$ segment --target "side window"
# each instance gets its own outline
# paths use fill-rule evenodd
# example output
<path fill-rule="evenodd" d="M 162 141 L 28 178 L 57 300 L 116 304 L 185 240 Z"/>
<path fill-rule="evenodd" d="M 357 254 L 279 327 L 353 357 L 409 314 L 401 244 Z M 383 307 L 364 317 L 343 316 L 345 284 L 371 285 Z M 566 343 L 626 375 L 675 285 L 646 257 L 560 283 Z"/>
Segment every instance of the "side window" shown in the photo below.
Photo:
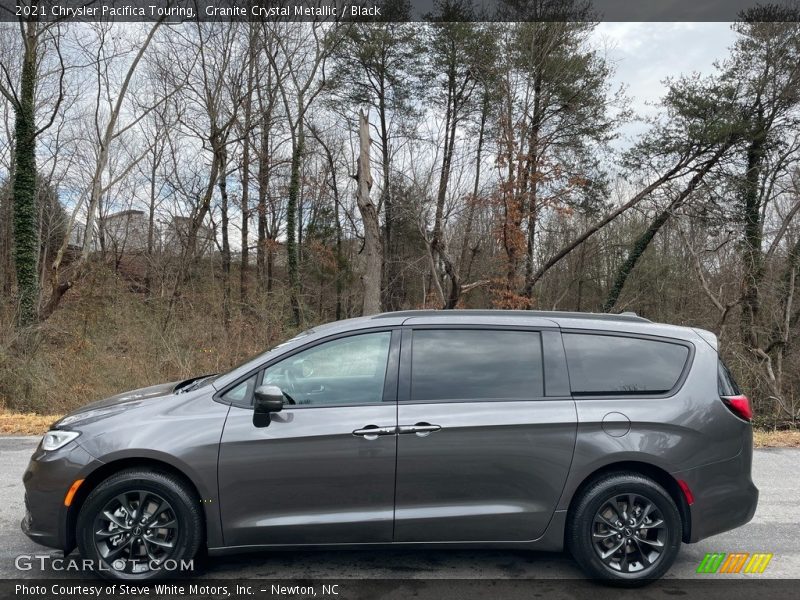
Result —
<path fill-rule="evenodd" d="M 221 399 L 228 403 L 239 405 L 251 405 L 252 403 L 253 393 L 258 374 L 254 374 L 247 379 L 241 382 L 223 394 Z"/>
<path fill-rule="evenodd" d="M 414 330 L 412 343 L 411 400 L 477 400 L 500 399 L 529 399 L 543 396 L 543 376 L 541 338 L 538 332 L 487 330 Z"/>
<path fill-rule="evenodd" d="M 262 385 L 277 385 L 298 405 L 311 405 L 316 406 L 382 403 L 391 332 L 380 332 L 355 335 L 326 342 L 300 352 L 267 368 L 264 373 Z"/>
<path fill-rule="evenodd" d="M 733 396 L 737 396 L 741 394 L 741 392 L 732 374 L 721 358 L 718 363 L 718 387 L 719 395 L 728 397 Z"/>
<path fill-rule="evenodd" d="M 577 394 L 630 394 L 645 393 L 652 394 L 665 393 L 672 389 L 680 378 L 688 359 L 689 349 L 681 344 L 621 336 L 563 333 L 563 338 L 567 359 L 572 393 Z"/>

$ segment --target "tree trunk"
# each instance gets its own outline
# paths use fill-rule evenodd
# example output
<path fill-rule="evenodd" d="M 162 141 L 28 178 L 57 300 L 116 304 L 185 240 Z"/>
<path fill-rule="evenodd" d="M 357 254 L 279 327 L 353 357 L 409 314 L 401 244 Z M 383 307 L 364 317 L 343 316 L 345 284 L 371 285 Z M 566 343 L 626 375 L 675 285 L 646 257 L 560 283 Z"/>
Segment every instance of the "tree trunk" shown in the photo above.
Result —
<path fill-rule="evenodd" d="M 345 266 L 344 256 L 342 250 L 342 228 L 340 216 L 340 203 L 335 160 L 328 144 L 314 131 L 315 137 L 322 147 L 326 156 L 330 173 L 330 187 L 334 202 L 335 249 L 335 292 L 336 296 L 335 309 L 335 319 L 339 320 L 343 318 L 343 305 L 342 300 L 344 288 L 343 274 Z"/>
<path fill-rule="evenodd" d="M 537 195 L 539 187 L 540 165 L 540 127 L 543 119 L 541 105 L 542 75 L 537 71 L 534 86 L 534 99 L 533 112 L 529 142 L 528 160 L 529 166 L 526 167 L 526 184 L 528 188 L 528 198 L 527 216 L 528 224 L 525 275 L 525 286 L 522 294 L 529 299 L 529 307 L 533 309 L 533 293 L 532 276 L 534 268 L 535 250 L 535 237 L 538 214 L 538 199 Z"/>
<path fill-rule="evenodd" d="M 676 177 L 689 163 L 690 157 L 682 157 L 679 161 L 657 179 L 634 195 L 625 203 L 585 229 L 577 238 L 565 244 L 540 267 L 532 274 L 530 283 L 532 287 L 556 264 L 592 236 L 625 212 L 637 204 L 666 182 Z M 703 174 L 715 164 L 730 146 L 729 142 L 717 151 L 704 165 Z"/>
<path fill-rule="evenodd" d="M 764 147 L 767 132 L 762 124 L 764 115 L 759 114 L 757 118 L 759 125 L 756 132 L 747 149 L 747 165 L 743 185 L 743 206 L 744 234 L 743 261 L 744 271 L 741 286 L 742 299 L 741 322 L 742 338 L 751 349 L 757 348 L 759 344 L 757 328 L 760 305 L 759 288 L 764 272 L 762 252 L 762 216 L 759 189 L 764 158 Z"/>
<path fill-rule="evenodd" d="M 231 313 L 230 307 L 231 299 L 231 257 L 228 232 L 229 219 L 228 216 L 228 199 L 226 173 L 227 171 L 227 149 L 223 147 L 223 153 L 221 161 L 221 172 L 218 184 L 220 195 L 221 217 L 221 258 L 223 277 L 222 287 L 223 291 L 223 324 L 226 331 L 229 329 Z"/>
<path fill-rule="evenodd" d="M 339 207 L 338 192 L 335 195 L 335 221 L 336 243 L 336 261 L 335 290 L 336 294 L 335 315 L 335 319 L 339 320 L 343 318 L 343 300 L 344 282 L 343 278 L 344 270 L 344 259 L 342 249 L 342 229 L 339 211 Z"/>
<path fill-rule="evenodd" d="M 582 308 L 583 291 L 585 283 L 585 269 L 586 247 L 586 243 L 583 243 L 580 248 L 578 263 L 578 278 L 577 287 L 576 312 L 581 312 Z"/>
<path fill-rule="evenodd" d="M 251 102 L 247 101 L 245 116 L 245 136 L 242 157 L 242 168 L 241 213 L 242 217 L 241 236 L 240 290 L 240 300 L 242 304 L 246 304 L 248 299 L 249 279 L 249 222 L 250 218 L 249 197 L 250 171 L 249 133 L 250 125 L 250 111 L 249 106 Z"/>
<path fill-rule="evenodd" d="M 396 242 L 393 230 L 394 221 L 393 200 L 391 192 L 389 142 L 386 109 L 386 98 L 385 81 L 382 71 L 379 85 L 378 112 L 382 158 L 381 164 L 383 180 L 382 185 L 381 204 L 384 210 L 385 219 L 384 234 L 384 245 L 385 249 L 383 273 L 385 296 L 384 306 L 388 310 L 397 310 L 402 304 L 404 294 L 402 288 L 397 280 L 395 264 L 396 250 Z"/>
<path fill-rule="evenodd" d="M 249 195 L 250 173 L 250 142 L 251 138 L 253 93 L 254 71 L 256 56 L 256 40 L 254 23 L 250 23 L 249 50 L 247 76 L 247 92 L 244 101 L 242 171 L 241 212 L 242 218 L 241 241 L 240 286 L 240 300 L 243 305 L 248 301 L 250 271 L 249 266 L 249 224 L 250 218 Z"/>
<path fill-rule="evenodd" d="M 440 260 L 444 266 L 446 274 L 450 280 L 450 289 L 444 302 L 443 308 L 452 309 L 456 307 L 461 294 L 461 283 L 454 265 L 448 254 L 445 246 L 443 229 L 444 207 L 451 169 L 457 123 L 458 103 L 454 68 L 451 67 L 448 86 L 448 98 L 445 125 L 445 135 L 444 152 L 437 193 L 437 199 L 433 233 L 431 238 L 430 247 L 432 258 Z M 438 279 L 440 275 L 435 270 L 432 276 Z M 436 265 L 435 260 L 432 260 L 434 270 Z"/>
<path fill-rule="evenodd" d="M 267 200 L 269 181 L 269 128 L 268 111 L 264 111 L 261 122 L 260 145 L 258 160 L 258 175 L 257 236 L 256 262 L 258 283 L 258 290 L 264 290 L 267 273 L 266 263 L 267 247 Z"/>
<path fill-rule="evenodd" d="M 669 207 L 658 214 L 645 231 L 634 243 L 625 261 L 621 266 L 618 272 L 614 282 L 609 291 L 609 294 L 602 308 L 602 312 L 610 312 L 616 304 L 627 280 L 629 276 L 653 239 L 660 229 L 667 221 L 672 214 L 675 207 L 673 202 Z"/>
<path fill-rule="evenodd" d="M 247 303 L 248 298 L 249 280 L 249 221 L 250 217 L 249 210 L 249 153 L 246 149 L 243 153 L 243 168 L 242 181 L 241 204 L 242 221 L 241 238 L 240 288 L 240 300 L 243 304 Z M 245 140 L 245 149 L 249 144 Z"/>
<path fill-rule="evenodd" d="M 693 192 L 711 168 L 722 155 L 719 151 L 713 159 L 709 160 L 692 178 L 687 185 L 676 198 L 672 200 L 668 207 L 657 216 L 647 229 L 635 242 L 626 260 L 620 268 L 603 307 L 603 312 L 610 312 L 616 304 L 629 276 L 654 237 L 676 209 L 680 207 Z"/>
<path fill-rule="evenodd" d="M 381 309 L 381 267 L 383 262 L 380 235 L 380 227 L 377 210 L 370 198 L 370 192 L 373 182 L 370 169 L 370 141 L 368 118 L 361 110 L 359 116 L 359 153 L 357 165 L 357 183 L 356 198 L 358 207 L 362 217 L 365 239 L 364 248 L 365 260 L 364 273 L 362 277 L 364 292 L 362 314 L 367 315 L 379 313 Z"/>
<path fill-rule="evenodd" d="M 14 269 L 12 257 L 13 247 L 13 196 L 8 194 L 3 190 L 0 200 L 0 227 L 3 229 L 0 232 L 0 268 L 2 271 L 2 281 L 0 288 L 4 297 L 10 297 L 14 283 Z M 10 180 L 14 180 L 13 173 Z"/>
<path fill-rule="evenodd" d="M 504 288 L 501 292 L 502 296 L 501 306 L 506 307 L 513 299 L 515 292 L 519 254 L 519 243 L 521 216 L 518 199 L 520 186 L 519 179 L 515 163 L 520 163 L 517 159 L 516 141 L 517 129 L 513 124 L 514 98 L 510 83 L 505 81 L 504 104 L 500 119 L 502 159 L 500 164 L 505 163 L 506 181 L 500 188 L 502 216 L 501 236 L 501 242 L 506 259 Z"/>
<path fill-rule="evenodd" d="M 288 195 L 286 225 L 287 247 L 287 265 L 289 280 L 290 301 L 294 324 L 299 325 L 302 319 L 299 296 L 300 290 L 298 255 L 296 238 L 297 232 L 297 211 L 300 186 L 300 174 L 304 140 L 302 117 L 300 117 L 297 124 L 298 130 L 291 158 L 291 171 Z"/>
<path fill-rule="evenodd" d="M 19 298 L 18 324 L 23 327 L 36 323 L 38 316 L 39 292 L 39 275 L 37 261 L 38 248 L 36 194 L 37 179 L 35 149 L 35 92 L 37 73 L 37 48 L 36 21 L 29 21 L 25 23 L 24 46 L 19 96 L 15 117 L 15 135 L 16 145 L 13 186 L 14 240 L 14 258 Z"/>
<path fill-rule="evenodd" d="M 152 293 L 152 278 L 154 254 L 155 236 L 155 218 L 156 188 L 155 181 L 156 177 L 157 163 L 154 149 L 154 156 L 150 172 L 150 195 L 148 207 L 148 223 L 146 256 L 147 260 L 144 285 L 146 293 L 149 297 Z"/>
<path fill-rule="evenodd" d="M 463 280 L 468 280 L 471 273 L 471 265 L 472 257 L 475 253 L 470 244 L 471 240 L 474 223 L 474 219 L 479 190 L 481 173 L 481 163 L 483 147 L 485 135 L 485 129 L 490 105 L 488 93 L 484 92 L 479 129 L 475 163 L 475 176 L 473 184 L 472 198 L 470 199 L 464 233 L 464 237 L 458 267 Z"/>

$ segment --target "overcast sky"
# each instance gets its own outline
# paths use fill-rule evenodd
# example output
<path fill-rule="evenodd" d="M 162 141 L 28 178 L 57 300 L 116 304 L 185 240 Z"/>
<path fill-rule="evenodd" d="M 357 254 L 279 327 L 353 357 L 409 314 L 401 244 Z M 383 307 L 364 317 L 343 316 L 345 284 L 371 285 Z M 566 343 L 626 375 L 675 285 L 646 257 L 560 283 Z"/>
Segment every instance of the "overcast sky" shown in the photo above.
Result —
<path fill-rule="evenodd" d="M 730 27 L 730 23 L 635 23 L 629 22 L 619 23 L 603 22 L 597 28 L 594 34 L 597 41 L 607 47 L 607 55 L 616 68 L 615 81 L 626 86 L 628 95 L 632 100 L 632 106 L 638 114 L 651 115 L 656 111 L 647 104 L 656 102 L 663 96 L 665 89 L 663 82 L 665 78 L 695 72 L 703 74 L 713 72 L 713 62 L 726 56 L 735 36 Z M 623 128 L 622 146 L 627 146 L 631 136 L 644 130 L 642 123 L 632 123 Z"/>

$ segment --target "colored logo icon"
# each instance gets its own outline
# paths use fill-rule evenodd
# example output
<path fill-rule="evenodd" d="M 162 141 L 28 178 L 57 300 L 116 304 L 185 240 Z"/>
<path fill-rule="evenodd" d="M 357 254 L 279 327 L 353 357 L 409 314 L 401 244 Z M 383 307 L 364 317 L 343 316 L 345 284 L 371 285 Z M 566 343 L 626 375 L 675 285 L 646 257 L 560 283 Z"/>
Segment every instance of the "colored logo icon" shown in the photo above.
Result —
<path fill-rule="evenodd" d="M 696 570 L 697 573 L 711 574 L 734 573 L 742 573 L 759 574 L 764 572 L 773 557 L 773 553 L 707 553 Z"/>

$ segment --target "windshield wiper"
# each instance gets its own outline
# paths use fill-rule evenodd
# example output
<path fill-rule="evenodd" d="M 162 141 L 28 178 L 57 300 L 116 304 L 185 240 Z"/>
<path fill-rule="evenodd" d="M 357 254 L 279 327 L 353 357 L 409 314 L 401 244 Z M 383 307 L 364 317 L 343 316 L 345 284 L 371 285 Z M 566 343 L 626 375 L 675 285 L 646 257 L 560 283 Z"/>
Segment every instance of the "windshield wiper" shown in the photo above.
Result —
<path fill-rule="evenodd" d="M 184 387 L 179 388 L 178 391 L 180 393 L 184 393 L 195 390 L 201 386 L 205 382 L 210 380 L 216 376 L 214 374 L 210 375 L 202 376 L 196 379 Z"/>

